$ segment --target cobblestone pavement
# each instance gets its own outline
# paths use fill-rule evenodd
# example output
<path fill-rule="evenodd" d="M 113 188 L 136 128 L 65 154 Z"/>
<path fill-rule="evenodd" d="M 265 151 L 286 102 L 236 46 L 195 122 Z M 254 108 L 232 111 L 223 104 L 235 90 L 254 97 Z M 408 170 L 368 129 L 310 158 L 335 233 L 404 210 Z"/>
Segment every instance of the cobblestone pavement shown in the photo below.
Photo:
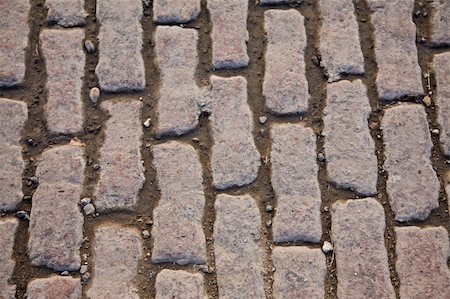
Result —
<path fill-rule="evenodd" d="M 57 0 L 0 0 L 0 299 L 129 298 L 410 298 L 450 299 L 449 243 L 450 145 L 450 1 L 442 0 Z"/>

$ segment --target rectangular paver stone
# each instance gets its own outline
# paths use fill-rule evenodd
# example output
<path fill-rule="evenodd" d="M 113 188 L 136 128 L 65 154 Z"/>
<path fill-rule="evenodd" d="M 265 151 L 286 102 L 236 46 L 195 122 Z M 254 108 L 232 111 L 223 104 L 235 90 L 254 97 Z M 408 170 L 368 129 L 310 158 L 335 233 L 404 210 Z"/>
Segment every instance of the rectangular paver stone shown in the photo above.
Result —
<path fill-rule="evenodd" d="M 197 18 L 200 13 L 201 7 L 201 0 L 153 0 L 153 21 L 160 23 L 186 23 L 193 20 Z"/>
<path fill-rule="evenodd" d="M 431 33 L 431 37 L 430 39 L 433 44 L 437 46 L 450 45 L 450 1 L 446 0 L 434 0 L 432 3 L 433 11 Z"/>
<path fill-rule="evenodd" d="M 18 225 L 18 220 L 16 219 L 6 218 L 8 219 L 0 219 L 0 248 L 3 250 L 0 250 L 0 263 L 2 268 L 0 272 L 0 298 L 9 299 L 15 298 L 16 286 L 9 283 L 9 280 L 12 278 L 15 265 L 15 262 L 13 258 L 13 251 L 15 235 Z"/>
<path fill-rule="evenodd" d="M 364 195 L 372 195 L 376 193 L 377 189 L 377 158 L 375 154 L 375 144 L 370 134 L 368 122 L 371 113 L 371 109 L 367 95 L 367 90 L 361 80 L 356 80 L 352 82 L 346 80 L 333 83 L 327 85 L 327 91 L 326 106 L 324 110 L 324 146 L 327 162 L 327 171 L 330 181 L 340 188 L 347 188 Z"/>
<path fill-rule="evenodd" d="M 204 287 L 203 276 L 199 273 L 190 273 L 186 271 L 180 270 L 170 270 L 164 269 L 157 275 L 155 287 L 156 291 L 156 299 L 170 299 L 174 298 L 193 299 L 206 299 L 208 298 L 205 292 Z"/>
<path fill-rule="evenodd" d="M 2 0 L 0 3 L 0 26 L 1 30 L 0 37 L 0 86 L 12 86 L 21 85 L 24 83 L 25 71 L 25 51 L 27 47 L 29 30 L 28 21 L 29 10 L 31 5 L 29 0 Z"/>
<path fill-rule="evenodd" d="M 272 253 L 272 258 L 273 264 L 276 269 L 274 274 L 273 291 L 274 298 L 324 298 L 325 294 L 325 278 L 327 270 L 326 265 L 326 260 L 324 255 L 320 249 L 312 249 L 305 247 L 290 246 L 292 247 L 276 247 Z"/>
<path fill-rule="evenodd" d="M 139 299 L 138 291 L 135 283 L 135 279 L 138 273 L 138 264 L 142 256 L 142 240 L 138 231 L 132 228 L 126 228 L 111 224 L 103 225 L 96 228 L 93 250 L 93 276 L 91 285 L 87 292 L 87 297 L 93 299 L 100 298 L 121 299 L 125 298 L 130 299 Z"/>
<path fill-rule="evenodd" d="M 80 196 L 83 188 L 85 161 L 83 148 L 75 145 L 62 145 L 44 151 L 40 159 L 36 172 L 36 176 L 39 180 L 39 185 L 33 197 L 29 230 L 30 235 L 28 246 L 29 256 L 33 265 L 38 266 L 45 266 L 60 271 L 68 270 L 75 271 L 80 267 L 80 248 L 83 238 L 83 225 L 84 219 L 79 207 Z"/>
<path fill-rule="evenodd" d="M 99 60 L 96 70 L 100 86 L 103 90 L 114 92 L 136 90 L 143 90 L 145 87 L 145 72 L 143 59 L 141 53 L 143 46 L 142 28 L 140 22 L 143 15 L 142 1 L 138 0 L 97 0 L 97 17 L 100 24 L 100 28 L 98 37 L 99 41 Z"/>
<path fill-rule="evenodd" d="M 435 93 L 438 118 L 438 120 L 440 127 L 440 141 L 442 145 L 445 155 L 450 155 L 450 53 L 444 53 L 434 55 L 433 66 L 435 72 L 436 86 L 436 95 Z"/>
<path fill-rule="evenodd" d="M 397 227 L 395 230 L 397 236 L 396 245 L 396 252 L 397 258 L 396 265 L 396 269 L 400 282 L 400 297 L 413 299 L 432 298 L 450 298 L 450 271 L 447 265 L 447 260 L 450 255 L 448 231 L 442 227 L 428 227 L 422 229 L 418 227 Z"/>
<path fill-rule="evenodd" d="M 48 9 L 47 17 L 48 22 L 57 24 L 57 25 L 65 27 L 71 27 L 84 25 L 86 20 L 85 20 L 87 15 L 84 9 L 84 0 L 46 0 L 45 4 Z"/>
<path fill-rule="evenodd" d="M 81 287 L 80 279 L 73 278 L 69 277 L 53 276 L 52 277 L 35 279 L 30 282 L 27 287 L 27 299 L 70 299 L 81 299 L 82 292 Z"/>
<path fill-rule="evenodd" d="M 140 119 L 142 106 L 142 102 L 138 100 L 124 99 L 102 102 L 101 107 L 109 113 L 110 117 L 106 122 L 104 132 L 105 136 L 103 144 L 100 150 L 100 156 L 99 161 L 100 167 L 100 176 L 95 191 L 95 202 L 97 210 L 101 212 L 115 210 L 126 209 L 130 210 L 135 206 L 138 200 L 138 192 L 142 187 L 145 180 L 143 162 L 141 156 L 141 148 L 143 131 Z"/>
<path fill-rule="evenodd" d="M 192 146 L 178 142 L 173 141 L 158 145 L 153 148 L 153 162 L 156 168 L 158 183 L 161 194 L 158 204 L 154 210 L 154 223 L 152 231 L 153 245 L 152 258 L 154 262 L 174 262 L 180 264 L 204 264 L 206 260 L 206 246 L 205 237 L 202 226 L 203 211 L 205 203 L 205 198 L 203 188 L 202 168 L 196 151 Z"/>
<path fill-rule="evenodd" d="M 305 74 L 305 69 L 304 54 L 306 46 L 306 33 L 304 25 L 304 18 L 297 10 L 292 9 L 288 10 L 269 10 L 264 13 L 264 28 L 266 33 L 267 43 L 267 47 L 265 55 L 265 72 L 263 86 L 263 94 L 266 99 L 266 106 L 275 113 L 282 114 L 302 113 L 308 111 L 308 102 L 309 98 L 308 85 Z"/>
<path fill-rule="evenodd" d="M 320 0 L 319 3 L 322 23 L 320 33 L 320 51 L 324 67 L 328 76 L 328 81 L 332 82 L 340 80 L 343 75 L 359 75 L 364 74 L 364 60 L 360 44 L 358 24 L 356 18 L 354 5 L 352 0 Z"/>
<path fill-rule="evenodd" d="M 273 237 L 275 242 L 282 242 L 299 241 L 306 242 L 319 242 L 322 235 L 322 227 L 320 214 L 321 196 L 319 184 L 317 179 L 318 167 L 316 160 L 316 137 L 313 131 L 301 124 L 276 124 L 271 127 L 272 148 L 270 160 L 272 166 L 271 181 L 277 200 L 277 207 L 273 225 Z"/>
<path fill-rule="evenodd" d="M 45 113 L 48 127 L 51 133 L 73 134 L 82 131 L 83 127 L 83 105 L 81 97 L 81 89 L 83 85 L 82 77 L 84 77 L 85 57 L 83 49 L 84 29 L 69 29 L 65 30 L 53 29 L 44 29 L 40 36 L 42 50 L 46 65 L 47 79 L 46 87 L 47 91 L 47 100 Z"/>
<path fill-rule="evenodd" d="M 263 267 L 264 253 L 260 246 L 261 240 L 261 221 L 259 211 L 254 199 L 248 195 L 238 196 L 232 196 L 221 194 L 218 195 L 215 203 L 216 217 L 216 221 L 214 225 L 214 249 L 219 296 L 222 298 L 265 298 L 264 285 L 262 274 Z"/>
<path fill-rule="evenodd" d="M 207 5 L 212 23 L 212 30 L 211 34 L 212 44 L 212 63 L 214 69 L 247 67 L 249 60 L 246 44 L 248 40 L 247 22 L 248 8 L 248 0 L 208 0 Z"/>
<path fill-rule="evenodd" d="M 347 298 L 351 299 L 356 298 L 396 298 L 394 289 L 391 283 L 390 278 L 387 254 L 384 237 L 385 229 L 385 219 L 383 207 L 374 199 L 368 198 L 366 199 L 340 201 L 333 205 L 331 233 L 334 249 L 336 261 L 338 285 L 337 288 L 337 296 L 342 299 Z"/>
<path fill-rule="evenodd" d="M 418 63 L 418 57 L 416 45 L 416 27 L 412 18 L 414 6 L 414 0 L 400 0 L 396 1 L 386 0 L 367 0 L 372 13 L 372 23 L 374 30 L 374 48 L 378 70 L 376 82 L 378 87 L 378 93 L 381 100 L 392 101 L 407 96 L 418 96 L 423 95 L 423 91 L 421 77 L 421 70 Z"/>
<path fill-rule="evenodd" d="M 252 112 L 247 102 L 247 81 L 242 77 L 223 78 L 215 76 L 211 76 L 211 82 L 212 88 L 210 94 L 213 108 L 211 117 L 213 137 L 214 144 L 212 148 L 212 155 L 211 164 L 213 176 L 213 183 L 216 188 L 223 189 L 233 186 L 242 186 L 253 182 L 256 178 L 260 163 L 260 155 L 255 145 L 252 134 L 253 128 L 253 117 Z"/>
<path fill-rule="evenodd" d="M 25 164 L 22 157 L 22 149 L 20 145 L 21 134 L 24 124 L 28 117 L 28 112 L 27 105 L 23 102 L 0 98 L 0 121 L 2 125 L 0 127 L 0 146 L 1 150 L 0 155 L 0 210 L 13 210 L 22 199 L 23 195 L 22 188 L 22 175 L 25 168 Z"/>
<path fill-rule="evenodd" d="M 157 108 L 158 123 L 157 132 L 161 134 L 168 133 L 173 133 L 180 135 L 195 128 L 198 123 L 198 119 L 200 112 L 197 105 L 201 96 L 200 90 L 197 86 L 195 79 L 195 75 L 198 64 L 197 44 L 198 40 L 198 34 L 196 29 L 184 29 L 177 26 L 157 26 L 155 37 L 155 42 L 156 60 L 160 70 L 161 78 Z"/>
<path fill-rule="evenodd" d="M 385 153 L 385 157 L 384 167 L 388 174 L 388 179 L 386 185 L 386 189 L 393 212 L 394 212 L 396 221 L 425 220 L 433 209 L 438 207 L 438 200 L 440 187 L 440 183 L 434 170 L 430 158 L 433 145 L 431 139 L 425 111 L 422 105 L 415 105 L 403 104 L 385 110 L 384 116 L 382 120 L 382 125 Z"/>

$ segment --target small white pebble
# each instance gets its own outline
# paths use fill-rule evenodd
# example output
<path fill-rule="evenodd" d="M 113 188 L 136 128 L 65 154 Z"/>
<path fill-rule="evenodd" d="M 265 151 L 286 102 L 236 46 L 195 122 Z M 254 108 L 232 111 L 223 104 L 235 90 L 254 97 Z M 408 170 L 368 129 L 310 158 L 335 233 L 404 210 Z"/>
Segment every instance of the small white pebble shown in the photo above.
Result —
<path fill-rule="evenodd" d="M 439 129 L 433 129 L 432 132 L 433 134 L 438 135 L 440 133 Z"/>
<path fill-rule="evenodd" d="M 87 272 L 88 268 L 88 267 L 87 265 L 83 265 L 80 267 L 80 271 L 79 271 L 81 275 L 85 274 Z"/>
<path fill-rule="evenodd" d="M 322 250 L 324 253 L 328 253 L 332 251 L 333 251 L 333 246 L 330 242 L 326 241 L 324 241 L 322 248 Z"/>
<path fill-rule="evenodd" d="M 95 105 L 96 105 L 98 100 L 100 96 L 100 92 L 99 88 L 95 87 L 94 87 L 92 88 L 91 89 L 89 95 L 91 102 Z"/>
<path fill-rule="evenodd" d="M 267 117 L 266 116 L 263 116 L 259 117 L 259 120 L 261 124 L 265 124 L 267 121 Z"/>
<path fill-rule="evenodd" d="M 143 230 L 142 233 L 142 235 L 144 239 L 148 239 L 150 236 L 150 235 L 149 231 L 145 230 Z"/>
<path fill-rule="evenodd" d="M 323 153 L 318 153 L 317 156 L 318 161 L 322 162 L 325 161 L 325 157 Z"/>
<path fill-rule="evenodd" d="M 147 118 L 143 124 L 145 128 L 149 128 L 151 124 L 151 119 L 149 118 Z"/>
<path fill-rule="evenodd" d="M 81 203 L 83 207 L 91 203 L 91 199 L 87 197 L 86 197 L 82 199 L 81 198 Z"/>
<path fill-rule="evenodd" d="M 63 271 L 62 273 L 61 271 L 61 276 L 69 276 L 69 272 L 67 271 Z"/>
<path fill-rule="evenodd" d="M 85 40 L 84 45 L 87 52 L 87 53 L 91 53 L 95 52 L 95 47 L 94 43 L 90 40 L 86 39 L 88 40 Z"/>
<path fill-rule="evenodd" d="M 90 204 L 85 205 L 83 208 L 83 210 L 86 215 L 90 215 L 95 213 L 95 209 L 94 205 L 93 205 L 89 203 Z"/>

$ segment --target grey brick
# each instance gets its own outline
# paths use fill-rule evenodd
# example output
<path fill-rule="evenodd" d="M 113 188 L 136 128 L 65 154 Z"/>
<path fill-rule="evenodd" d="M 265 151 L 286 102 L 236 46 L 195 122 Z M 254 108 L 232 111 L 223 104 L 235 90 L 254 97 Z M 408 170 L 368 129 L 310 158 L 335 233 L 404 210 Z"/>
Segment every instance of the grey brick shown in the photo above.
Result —
<path fill-rule="evenodd" d="M 203 211 L 205 203 L 205 198 L 203 188 L 202 168 L 197 153 L 193 147 L 176 141 L 171 141 L 163 144 L 157 145 L 153 148 L 153 160 L 155 165 L 161 197 L 154 211 L 154 223 L 152 231 L 153 243 L 152 258 L 154 262 L 174 262 L 180 264 L 204 264 L 206 260 L 206 246 L 205 237 L 202 226 Z"/>
<path fill-rule="evenodd" d="M 139 299 L 137 288 L 135 284 L 135 278 L 138 273 L 138 264 L 142 257 L 142 241 L 139 233 L 136 229 L 122 227 L 112 224 L 102 225 L 96 228 L 93 250 L 93 276 L 92 283 L 87 291 L 87 297 L 92 299 L 99 298 L 121 299 L 125 298 L 130 299 Z"/>
<path fill-rule="evenodd" d="M 260 163 L 260 155 L 256 147 L 252 136 L 253 126 L 253 116 L 247 101 L 247 83 L 245 78 L 239 76 L 228 78 L 223 78 L 215 76 L 211 76 L 212 89 L 210 94 L 213 105 L 211 119 L 212 123 L 213 141 L 211 164 L 213 176 L 213 183 L 216 188 L 223 189 L 233 186 L 242 186 L 253 182 L 256 178 Z"/>
<path fill-rule="evenodd" d="M 44 29 L 40 36 L 43 55 L 46 63 L 47 79 L 46 87 L 47 89 L 47 100 L 45 113 L 48 127 L 51 133 L 73 134 L 83 131 L 83 105 L 81 97 L 81 89 L 83 85 L 82 77 L 84 77 L 85 57 L 83 50 L 84 29 L 70 29 L 66 30 L 50 29 Z"/>
<path fill-rule="evenodd" d="M 0 2 L 0 16 L 2 33 L 0 37 L 0 86 L 15 86 L 24 84 L 25 70 L 25 53 L 28 43 L 29 26 L 28 25 L 28 16 L 31 5 L 29 0 L 4 0 Z"/>
<path fill-rule="evenodd" d="M 214 227 L 214 248 L 217 279 L 220 298 L 265 298 L 264 285 L 262 274 L 263 266 L 264 252 L 260 246 L 261 240 L 261 223 L 259 211 L 253 198 L 247 195 L 239 196 L 233 196 L 221 194 L 217 196 L 215 205 L 216 215 L 216 221 Z"/>
<path fill-rule="evenodd" d="M 274 274 L 273 291 L 274 298 L 324 298 L 325 294 L 325 278 L 327 270 L 326 267 L 326 260 L 324 255 L 320 249 L 312 249 L 304 247 L 277 247 L 273 250 L 272 257 L 273 264 L 276 269 Z"/>
<path fill-rule="evenodd" d="M 18 221 L 15 219 L 8 218 L 0 220 L 0 248 L 3 248 L 0 252 L 0 264 L 2 265 L 2 269 L 0 272 L 0 297 L 6 299 L 11 299 L 15 298 L 16 286 L 9 283 L 9 280 L 12 278 L 15 265 L 15 262 L 13 258 L 13 254 L 14 238 L 16 230 L 18 226 Z"/>
<path fill-rule="evenodd" d="M 81 299 L 82 292 L 80 280 L 70 277 L 52 276 L 48 278 L 41 278 L 32 280 L 28 285 L 27 290 L 27 299 L 50 299 L 54 298 L 63 299 Z"/>
<path fill-rule="evenodd" d="M 200 0 L 153 0 L 153 21 L 160 23 L 186 23 L 195 19 L 200 14 L 201 6 Z"/>
<path fill-rule="evenodd" d="M 110 117 L 106 122 L 106 127 L 104 130 L 105 138 L 100 151 L 99 165 L 101 166 L 100 171 L 100 176 L 95 191 L 95 204 L 98 211 L 102 212 L 125 209 L 132 210 L 138 201 L 138 194 L 145 180 L 143 162 L 141 156 L 142 134 L 142 125 L 140 121 L 142 102 L 137 100 L 125 99 L 118 99 L 112 101 L 102 102 L 101 107 L 109 113 Z"/>
<path fill-rule="evenodd" d="M 22 157 L 22 149 L 19 143 L 21 138 L 21 132 L 24 124 L 28 117 L 27 105 L 25 103 L 2 98 L 0 98 L 0 121 L 2 124 L 0 127 L 0 146 L 2 150 L 0 153 L 0 210 L 13 210 L 22 199 L 23 195 L 22 188 L 22 175 L 25 168 L 25 164 Z"/>
<path fill-rule="evenodd" d="M 412 18 L 414 4 L 414 0 L 400 0 L 396 1 L 384 0 L 368 0 L 368 4 L 373 12 L 372 17 L 372 24 L 374 28 L 374 48 L 378 70 L 376 82 L 378 87 L 378 93 L 381 100 L 391 101 L 406 96 L 418 96 L 423 95 L 423 91 L 421 79 L 421 70 L 418 63 L 418 57 L 416 45 L 416 28 Z"/>
<path fill-rule="evenodd" d="M 308 109 L 308 102 L 309 98 L 308 85 L 305 74 L 305 69 L 304 54 L 306 46 L 306 33 L 304 25 L 304 17 L 294 9 L 288 10 L 267 10 L 264 15 L 265 20 L 264 27 L 267 39 L 267 47 L 265 55 L 265 73 L 263 85 L 263 94 L 266 99 L 266 106 L 273 112 L 279 114 L 305 113 Z"/>
<path fill-rule="evenodd" d="M 84 9 L 84 0 L 47 0 L 45 4 L 48 9 L 47 16 L 48 21 L 64 27 L 71 27 L 83 25 L 86 23 L 85 20 L 87 15 Z"/>
<path fill-rule="evenodd" d="M 99 41 L 99 60 L 96 70 L 100 86 L 103 90 L 114 92 L 136 90 L 143 90 L 145 87 L 145 72 L 143 59 L 141 53 L 143 45 L 142 28 L 140 22 L 143 15 L 142 1 L 138 0 L 97 0 L 97 17 L 100 24 L 100 29 L 98 37 Z"/>
<path fill-rule="evenodd" d="M 195 75 L 198 64 L 197 46 L 198 38 L 197 30 L 193 29 L 184 29 L 177 26 L 157 26 L 155 37 L 155 42 L 156 60 L 160 70 L 161 78 L 157 108 L 158 120 L 157 132 L 161 134 L 168 133 L 173 133 L 180 135 L 195 128 L 198 123 L 198 119 L 200 112 L 197 105 L 201 96 L 200 90 L 196 84 Z"/>
<path fill-rule="evenodd" d="M 447 260 L 450 255 L 448 231 L 442 227 L 428 227 L 422 229 L 418 227 L 397 227 L 395 230 L 397 236 L 396 247 L 396 256 L 397 254 L 396 269 L 400 282 L 400 298 L 450 298 L 450 272 L 447 264 Z"/>
<path fill-rule="evenodd" d="M 433 44 L 437 46 L 450 45 L 450 2 L 447 0 L 433 0 L 432 3 L 433 12 L 431 24 L 432 24 L 431 35 L 430 39 Z"/>
<path fill-rule="evenodd" d="M 80 146 L 70 145 L 63 145 L 46 150 L 40 158 L 36 173 L 39 180 L 39 185 L 33 196 L 33 202 L 30 218 L 28 252 L 32 264 L 36 266 L 45 266 L 60 271 L 68 270 L 74 271 L 80 268 L 80 248 L 83 238 L 83 224 L 84 220 L 78 205 L 83 186 L 83 176 L 85 165 L 84 150 Z"/>
<path fill-rule="evenodd" d="M 395 293 L 392 285 L 390 279 L 387 254 L 385 246 L 384 234 L 385 230 L 385 219 L 383 207 L 375 199 L 367 198 L 368 199 L 348 200 L 344 202 L 338 202 L 333 205 L 331 234 L 335 252 L 338 284 L 337 289 L 337 296 L 342 299 L 347 298 L 395 298 Z"/>
<path fill-rule="evenodd" d="M 169 299 L 173 298 L 194 299 L 204 299 L 208 298 L 205 293 L 204 288 L 203 276 L 198 273 L 190 273 L 186 271 L 180 270 L 170 270 L 164 269 L 156 276 L 156 283 L 155 287 L 156 291 L 156 299 Z"/>
<path fill-rule="evenodd" d="M 366 195 L 372 195 L 376 193 L 377 189 L 377 159 L 375 153 L 375 144 L 370 134 L 368 122 L 371 113 L 371 109 L 367 95 L 367 91 L 360 79 L 352 82 L 345 80 L 327 85 L 327 92 L 326 107 L 324 111 L 324 145 L 327 161 L 327 170 L 330 181 L 342 188 L 348 188 L 361 194 Z"/>
<path fill-rule="evenodd" d="M 440 140 L 445 154 L 450 156 L 450 53 L 446 52 L 439 54 L 435 54 L 433 61 L 433 67 L 435 72 L 436 86 L 436 92 L 435 96 L 437 109 L 438 120 L 440 127 Z"/>
<path fill-rule="evenodd" d="M 206 2 L 209 11 L 211 20 L 213 25 L 211 34 L 212 44 L 212 63 L 214 69 L 247 67 L 249 60 L 246 43 L 248 40 L 247 21 L 248 9 L 248 0 L 210 0 Z"/>
<path fill-rule="evenodd" d="M 352 0 L 321 0 L 319 2 L 322 24 L 320 32 L 320 50 L 322 61 L 328 76 L 328 81 L 332 82 L 340 80 L 344 74 L 357 75 L 364 74 L 364 60 L 360 45 L 358 24 L 356 18 L 354 5 Z"/>
<path fill-rule="evenodd" d="M 317 179 L 318 169 L 316 159 L 316 137 L 312 130 L 301 124 L 276 124 L 271 127 L 272 147 L 270 160 L 272 165 L 271 181 L 277 200 L 277 210 L 274 218 L 273 229 L 273 237 L 275 242 L 288 242 L 292 241 L 319 242 L 322 235 L 322 227 L 320 215 L 321 196 L 319 184 Z"/>
<path fill-rule="evenodd" d="M 425 220 L 433 209 L 438 208 L 438 199 L 440 186 L 439 181 L 430 161 L 432 144 L 426 116 L 423 106 L 417 105 L 402 104 L 386 110 L 382 121 L 382 125 L 386 159 L 385 160 L 384 167 L 388 174 L 386 189 L 395 218 L 398 221 Z"/>

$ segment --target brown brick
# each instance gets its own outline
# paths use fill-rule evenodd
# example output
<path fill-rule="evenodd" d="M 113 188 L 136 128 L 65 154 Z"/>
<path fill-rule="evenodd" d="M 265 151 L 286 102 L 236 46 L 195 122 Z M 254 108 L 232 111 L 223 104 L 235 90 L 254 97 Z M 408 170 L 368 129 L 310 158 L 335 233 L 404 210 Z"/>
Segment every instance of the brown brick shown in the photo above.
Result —
<path fill-rule="evenodd" d="M 200 0 L 153 0 L 153 21 L 160 23 L 186 23 L 195 19 L 200 14 L 201 6 Z"/>
<path fill-rule="evenodd" d="M 9 299 L 15 298 L 16 286 L 9 283 L 13 275 L 15 264 L 13 257 L 14 238 L 18 225 L 18 221 L 15 219 L 8 218 L 4 218 L 0 220 L 0 248 L 2 249 L 0 252 L 0 263 L 2 268 L 0 272 L 0 298 Z"/>
<path fill-rule="evenodd" d="M 450 45 L 450 2 L 447 0 L 435 0 L 431 2 L 431 4 L 433 13 L 432 18 L 431 37 L 430 39 L 433 44 L 437 46 Z"/>
<path fill-rule="evenodd" d="M 27 290 L 27 299 L 69 299 L 81 299 L 81 284 L 79 279 L 68 277 L 53 276 L 48 278 L 40 278 L 32 280 L 28 285 Z"/>
<path fill-rule="evenodd" d="M 156 283 L 155 287 L 156 291 L 156 299 L 170 299 L 174 298 L 193 299 L 204 299 L 208 298 L 205 293 L 204 288 L 203 276 L 198 273 L 190 273 L 186 271 L 180 270 L 170 270 L 164 269 L 156 276 Z"/>
<path fill-rule="evenodd" d="M 83 25 L 86 23 L 85 20 L 87 15 L 84 9 L 84 0 L 47 0 L 45 4 L 48 9 L 47 16 L 47 20 L 51 23 L 55 23 L 60 26 L 67 27 L 71 27 Z"/>
<path fill-rule="evenodd" d="M 446 53 L 436 54 L 433 60 L 433 67 L 435 72 L 436 86 L 436 92 L 435 96 L 437 109 L 438 120 L 440 127 L 440 141 L 442 145 L 445 155 L 450 155 L 450 84 L 450 53 Z"/>

